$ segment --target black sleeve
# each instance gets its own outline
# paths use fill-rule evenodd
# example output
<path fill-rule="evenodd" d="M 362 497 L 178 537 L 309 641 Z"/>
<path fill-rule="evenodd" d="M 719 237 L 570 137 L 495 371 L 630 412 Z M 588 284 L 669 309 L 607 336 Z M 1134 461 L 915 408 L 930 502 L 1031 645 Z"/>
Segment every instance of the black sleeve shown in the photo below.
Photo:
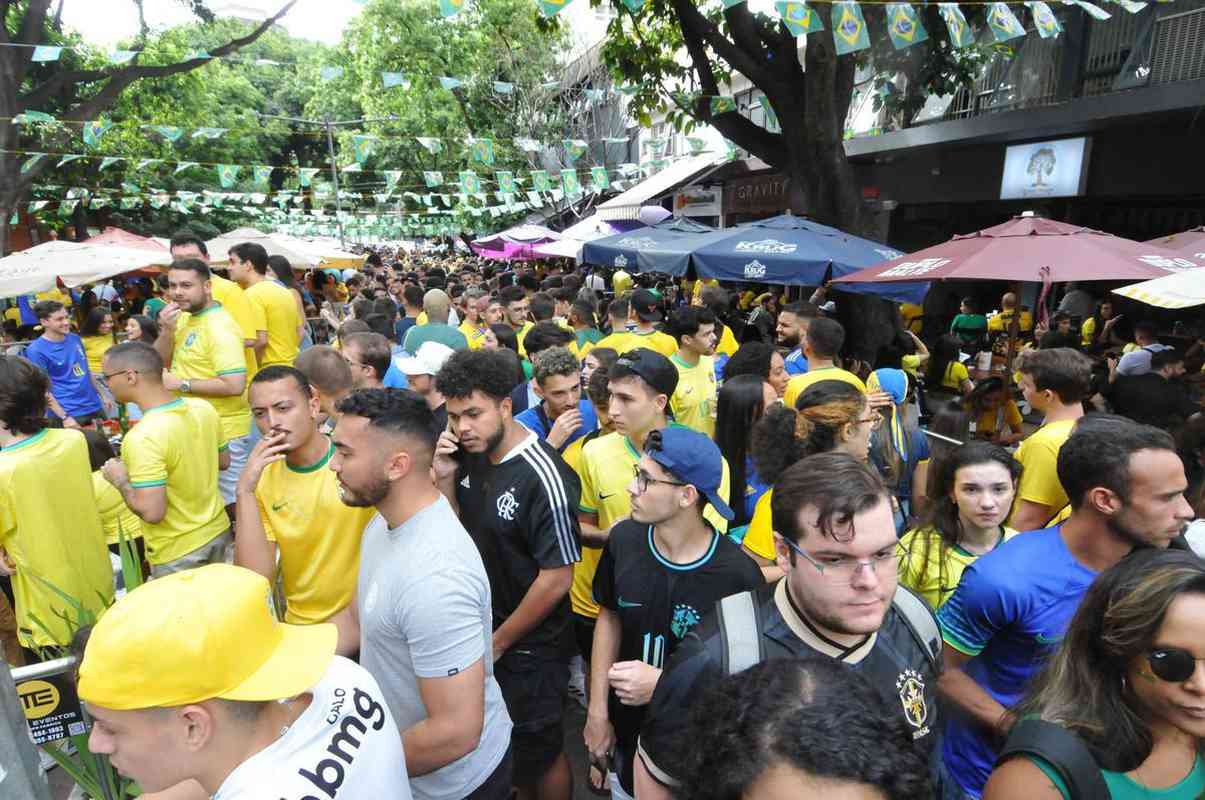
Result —
<path fill-rule="evenodd" d="M 667 667 L 658 681 L 640 729 L 639 756 L 652 776 L 662 783 L 677 782 L 680 773 L 681 753 L 691 745 L 684 738 L 694 701 L 707 689 L 721 679 L 719 660 L 708 652 L 707 643 L 699 637 L 695 631 L 690 631 L 677 647 Z"/>
<path fill-rule="evenodd" d="M 592 589 L 594 602 L 600 606 L 615 611 L 617 607 L 614 582 L 615 577 L 614 536 L 614 530 L 604 546 L 598 563 L 593 581 Z"/>
<path fill-rule="evenodd" d="M 541 569 L 554 569 L 580 562 L 580 526 L 576 514 L 580 497 L 580 483 L 576 475 L 552 449 L 537 446 L 530 449 L 530 462 L 535 473 L 533 489 L 529 494 L 525 533 L 530 551 Z"/>

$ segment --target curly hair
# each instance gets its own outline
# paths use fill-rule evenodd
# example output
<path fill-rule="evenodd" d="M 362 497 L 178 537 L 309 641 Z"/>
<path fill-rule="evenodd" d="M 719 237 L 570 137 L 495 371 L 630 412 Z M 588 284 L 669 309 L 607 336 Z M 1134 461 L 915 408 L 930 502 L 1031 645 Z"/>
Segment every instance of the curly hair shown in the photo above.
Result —
<path fill-rule="evenodd" d="M 797 411 L 779 405 L 766 412 L 753 426 L 751 452 L 759 479 L 772 485 L 790 465 L 807 455 L 831 451 L 837 447 L 841 430 L 844 425 L 857 423 L 866 406 L 865 395 L 855 387 L 843 381 L 825 380 L 816 383 L 806 389 L 796 401 Z"/>
<path fill-rule="evenodd" d="M 542 387 L 549 378 L 555 376 L 564 376 L 580 374 L 581 368 L 577 359 L 567 347 L 557 346 L 544 349 L 532 357 L 533 377 Z"/>
<path fill-rule="evenodd" d="M 711 687 L 692 708 L 688 722 L 674 748 L 682 782 L 673 792 L 681 800 L 740 800 L 766 771 L 781 764 L 809 775 L 833 781 L 873 787 L 889 800 L 910 800 L 933 797 L 926 755 L 913 741 L 908 724 L 864 677 L 830 658 L 803 659 L 778 659 L 760 663 Z"/>
<path fill-rule="evenodd" d="M 24 434 L 35 434 L 42 430 L 46 423 L 46 396 L 49 391 L 49 379 L 46 373 L 27 359 L 17 356 L 0 356 L 0 420 L 10 432 Z"/>
<path fill-rule="evenodd" d="M 478 391 L 497 400 L 508 398 L 515 385 L 515 371 L 513 361 L 500 351 L 474 350 L 460 350 L 450 357 L 436 376 L 436 388 L 447 399 L 468 398 L 474 391 Z"/>

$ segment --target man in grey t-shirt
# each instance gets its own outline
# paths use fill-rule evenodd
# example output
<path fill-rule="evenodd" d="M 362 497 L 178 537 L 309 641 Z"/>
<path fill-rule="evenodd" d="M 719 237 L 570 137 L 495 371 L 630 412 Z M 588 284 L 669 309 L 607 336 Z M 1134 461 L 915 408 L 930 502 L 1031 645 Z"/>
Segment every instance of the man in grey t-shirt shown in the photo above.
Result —
<path fill-rule="evenodd" d="M 379 512 L 364 532 L 356 601 L 334 621 L 340 626 L 340 651 L 360 650 L 360 663 L 377 680 L 401 732 L 415 800 L 499 800 L 510 797 L 512 764 L 509 748 L 512 725 L 492 669 L 492 609 L 489 584 L 479 552 L 450 506 L 429 478 L 435 443 L 431 412 L 420 395 L 406 390 L 366 389 L 355 392 L 339 404 L 340 418 L 334 433 L 335 452 L 330 467 L 338 476 L 342 501 L 351 506 L 375 506 Z"/>

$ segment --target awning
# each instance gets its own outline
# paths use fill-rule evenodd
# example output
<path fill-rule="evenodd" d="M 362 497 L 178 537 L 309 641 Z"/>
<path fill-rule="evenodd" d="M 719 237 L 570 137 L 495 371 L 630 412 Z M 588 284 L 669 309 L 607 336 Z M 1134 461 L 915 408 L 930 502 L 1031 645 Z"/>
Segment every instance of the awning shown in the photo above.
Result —
<path fill-rule="evenodd" d="M 686 158 L 669 166 L 615 197 L 597 206 L 596 213 L 602 220 L 637 219 L 641 207 L 645 205 L 651 200 L 666 194 L 726 162 L 726 156 L 706 155 Z"/>

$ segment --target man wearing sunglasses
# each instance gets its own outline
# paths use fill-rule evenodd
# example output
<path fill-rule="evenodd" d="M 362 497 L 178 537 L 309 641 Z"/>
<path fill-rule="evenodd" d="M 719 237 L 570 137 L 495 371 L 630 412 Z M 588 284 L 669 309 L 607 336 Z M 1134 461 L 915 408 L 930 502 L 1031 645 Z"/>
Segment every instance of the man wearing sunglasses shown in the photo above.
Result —
<path fill-rule="evenodd" d="M 591 763 L 604 775 L 613 764 L 612 796 L 633 797 L 632 767 L 641 722 L 664 665 L 683 639 L 722 597 L 759 588 L 763 583 L 760 568 L 702 516 L 708 505 L 727 520 L 734 515 L 719 493 L 724 461 L 718 448 L 706 435 L 678 425 L 650 432 L 627 489 L 631 505 L 631 517 L 613 525 L 593 580 L 593 595 L 600 608 L 594 634 L 591 662 L 591 688 L 585 739 Z"/>
<path fill-rule="evenodd" d="M 971 565 L 938 615 L 945 646 L 941 694 L 961 712 L 952 716 L 944 734 L 941 758 L 948 798 L 979 797 L 996 760 L 996 753 L 1015 720 L 1010 708 L 1019 701 L 1027 685 L 1057 647 L 1088 588 L 1098 574 L 1117 563 L 1137 547 L 1185 547 L 1181 532 L 1195 514 L 1183 495 L 1187 485 L 1183 466 L 1169 433 L 1113 415 L 1093 414 L 1081 419 L 1058 453 L 1057 473 L 1074 510 L 1063 524 L 1017 536 Z"/>
<path fill-rule="evenodd" d="M 756 591 L 725 597 L 702 624 L 687 634 L 658 681 L 640 731 L 633 781 L 640 800 L 667 798 L 680 777 L 681 733 L 699 696 L 721 679 L 762 661 L 784 658 L 833 658 L 864 676 L 908 724 L 915 745 L 928 755 L 937 731 L 936 687 L 940 647 L 938 630 L 931 611 L 916 595 L 897 585 L 896 538 L 889 493 L 876 472 L 848 454 L 833 452 L 806 457 L 788 468 L 776 483 L 772 506 L 776 561 L 786 577 Z"/>

